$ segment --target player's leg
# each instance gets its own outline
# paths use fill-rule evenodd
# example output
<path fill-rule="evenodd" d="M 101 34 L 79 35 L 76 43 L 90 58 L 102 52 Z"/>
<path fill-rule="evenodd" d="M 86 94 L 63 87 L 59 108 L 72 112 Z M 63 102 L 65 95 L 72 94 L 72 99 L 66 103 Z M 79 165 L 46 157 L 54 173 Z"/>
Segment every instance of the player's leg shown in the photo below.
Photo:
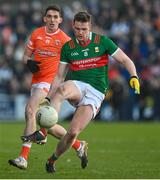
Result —
<path fill-rule="evenodd" d="M 24 131 L 24 136 L 32 134 L 31 132 L 35 131 L 36 125 L 35 117 L 35 113 L 39 105 L 43 98 L 45 98 L 47 94 L 47 92 L 46 90 L 44 91 L 44 85 L 43 87 L 41 83 L 40 86 L 38 85 L 39 88 L 36 88 L 38 87 L 32 89 L 32 95 L 28 102 L 27 106 L 26 107 L 26 127 Z M 18 158 L 9 160 L 9 162 L 10 164 L 22 169 L 26 169 L 27 167 L 27 161 L 31 146 L 31 141 L 25 141 L 22 146 L 22 149 L 19 157 Z M 53 128 L 49 130 L 49 134 L 50 134 L 59 139 L 65 135 L 66 134 L 66 130 L 61 126 L 57 124 L 53 127 Z M 79 148 L 82 146 L 80 145 L 86 143 L 83 141 L 75 140 L 72 146 L 76 151 L 78 153 L 83 151 L 84 150 Z M 38 135 L 39 141 L 40 142 L 44 141 L 46 138 L 47 133 L 46 133 L 44 129 L 43 128 L 39 131 L 36 131 L 37 134 L 35 135 Z"/>
<path fill-rule="evenodd" d="M 72 80 L 69 80 L 67 81 L 60 86 L 57 90 L 53 98 L 51 98 L 51 106 L 53 106 L 59 114 L 61 106 L 61 105 L 64 100 L 67 100 L 74 103 L 74 104 L 78 104 L 78 103 L 82 97 L 82 95 L 81 91 L 80 91 Z"/>
<path fill-rule="evenodd" d="M 26 123 L 24 131 L 24 135 L 23 137 L 33 134 L 36 130 L 36 124 L 35 115 L 41 101 L 46 97 L 48 92 L 47 92 L 40 83 L 37 88 L 37 85 L 35 88 L 33 85 L 31 92 L 31 96 L 28 100 L 28 102 L 25 109 L 25 115 Z M 18 158 L 9 160 L 9 164 L 10 164 L 17 167 L 21 169 L 26 169 L 27 167 L 28 162 L 27 162 L 32 144 L 32 142 L 30 141 L 25 140 L 25 142 L 23 142 L 21 150 L 19 155 Z M 66 134 L 66 130 L 61 126 L 60 125 L 56 125 L 53 130 L 50 134 L 54 135 L 54 136 L 59 138 L 65 135 Z M 41 143 L 45 141 L 46 141 L 46 137 L 47 135 L 46 130 L 42 128 L 41 131 L 41 133 L 37 133 L 39 138 L 43 138 L 40 141 Z"/>
<path fill-rule="evenodd" d="M 61 105 L 64 100 L 68 100 L 74 104 L 77 104 L 80 100 L 82 98 L 82 94 L 73 81 L 69 80 L 62 84 L 60 88 L 58 88 L 58 89 L 54 98 L 55 99 L 51 99 L 51 105 L 55 108 L 58 113 L 60 112 Z M 77 139 L 76 138 L 72 144 L 72 148 L 74 148 L 76 150 L 77 154 L 80 153 L 82 154 L 83 149 L 81 148 L 82 146 L 86 148 L 87 144 L 85 141 L 81 141 Z M 57 131 L 55 127 L 54 126 L 47 132 L 51 133 L 53 130 L 54 134 L 58 134 L 55 132 Z M 65 135 L 61 136 L 62 137 Z"/>
<path fill-rule="evenodd" d="M 36 129 L 36 125 L 35 114 L 41 100 L 45 97 L 47 93 L 42 90 L 43 89 L 37 88 L 33 88 L 32 90 L 32 94 L 28 101 L 27 105 L 26 106 L 25 111 L 26 125 L 24 131 L 24 135 L 28 135 L 33 133 Z M 22 145 L 21 151 L 18 157 L 19 158 L 14 159 L 10 159 L 9 162 L 12 165 L 17 167 L 21 169 L 26 169 L 27 167 L 27 162 L 29 154 L 32 144 L 31 142 L 24 142 Z"/>
<path fill-rule="evenodd" d="M 54 172 L 54 168 L 50 167 L 50 164 L 52 167 L 53 161 L 57 160 L 56 159 L 58 155 L 59 156 L 65 151 L 74 143 L 76 138 L 79 133 L 88 123 L 93 116 L 93 112 L 91 106 L 85 106 L 84 105 L 85 109 L 90 109 L 87 113 L 91 112 L 91 115 L 87 116 L 86 115 L 83 110 L 81 110 L 82 107 L 77 109 L 77 110 L 73 118 L 73 120 L 71 124 L 71 128 L 69 131 L 63 138 L 60 142 L 57 149 L 57 154 L 53 154 L 53 156 L 51 157 L 46 165 L 46 168 L 48 172 Z M 54 100 L 51 102 L 55 109 L 59 110 L 61 105 L 61 102 L 66 99 L 71 101 L 75 104 L 78 104 L 82 97 L 82 93 L 81 92 L 73 82 L 74 81 L 66 81 L 57 91 Z M 84 152 L 86 147 L 86 142 L 85 144 L 84 142 L 79 144 L 79 149 L 82 145 L 83 146 L 82 150 Z M 82 125 L 80 122 L 79 124 L 79 119 L 83 118 Z M 86 166 L 87 162 L 86 163 L 86 164 L 82 166 L 83 168 Z M 74 128 L 74 124 L 78 124 L 75 126 Z M 85 155 L 83 154 L 85 153 L 80 153 L 82 154 Z M 84 114 L 84 119 L 83 117 Z M 73 122 L 73 126 L 72 124 Z M 73 135 L 74 133 L 74 137 Z M 78 120 L 75 120 L 76 119 Z"/>
<path fill-rule="evenodd" d="M 86 142 L 87 141 L 82 141 L 78 139 L 75 139 L 72 145 L 72 147 L 76 152 L 77 156 L 81 159 L 83 166 L 83 167 L 86 166 L 84 161 L 85 161 L 84 157 L 82 156 L 85 156 L 84 152 L 85 153 L 87 153 L 88 145 Z M 58 124 L 56 124 L 56 125 L 52 127 L 53 128 L 49 130 L 48 133 L 60 140 L 67 132 L 63 127 Z M 87 160 L 87 157 L 86 158 Z M 83 161 L 82 159 L 83 158 Z"/>
<path fill-rule="evenodd" d="M 58 144 L 55 152 L 48 160 L 46 164 L 46 171 L 49 173 L 54 173 L 55 171 L 55 163 L 58 158 L 65 152 L 69 149 L 74 142 L 79 133 L 85 128 L 92 118 L 93 116 L 93 111 L 91 106 L 89 105 L 85 105 L 87 106 L 82 106 L 78 107 L 74 115 L 72 120 L 68 131 L 64 137 L 60 140 Z M 80 157 L 81 159 L 81 164 L 82 168 L 85 168 L 87 166 L 88 162 L 87 155 L 87 151 L 85 142 L 84 141 L 81 145 L 81 148 L 83 148 L 83 150 Z"/>
<path fill-rule="evenodd" d="M 78 107 L 75 113 L 71 122 L 68 130 L 66 135 L 63 137 L 62 141 L 59 142 L 57 147 L 56 154 L 58 157 L 66 151 L 72 145 L 76 138 L 79 134 L 87 125 L 90 121 L 92 119 L 93 115 L 92 107 L 89 105 L 85 105 L 87 106 L 82 106 Z"/>

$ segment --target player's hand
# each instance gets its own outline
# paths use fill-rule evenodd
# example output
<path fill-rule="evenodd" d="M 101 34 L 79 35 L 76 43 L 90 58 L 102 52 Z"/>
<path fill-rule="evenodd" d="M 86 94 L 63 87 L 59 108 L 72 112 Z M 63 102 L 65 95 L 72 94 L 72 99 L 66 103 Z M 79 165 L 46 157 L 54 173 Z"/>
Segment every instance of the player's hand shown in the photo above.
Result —
<path fill-rule="evenodd" d="M 50 99 L 47 97 L 45 97 L 39 105 L 40 106 L 50 106 Z"/>
<path fill-rule="evenodd" d="M 39 65 L 41 62 L 36 61 L 34 60 L 28 59 L 27 61 L 27 65 L 29 69 L 32 73 L 38 72 L 40 70 Z"/>
<path fill-rule="evenodd" d="M 129 83 L 132 89 L 133 88 L 135 90 L 135 94 L 140 94 L 140 84 L 138 78 L 136 76 L 132 76 L 129 81 Z"/>

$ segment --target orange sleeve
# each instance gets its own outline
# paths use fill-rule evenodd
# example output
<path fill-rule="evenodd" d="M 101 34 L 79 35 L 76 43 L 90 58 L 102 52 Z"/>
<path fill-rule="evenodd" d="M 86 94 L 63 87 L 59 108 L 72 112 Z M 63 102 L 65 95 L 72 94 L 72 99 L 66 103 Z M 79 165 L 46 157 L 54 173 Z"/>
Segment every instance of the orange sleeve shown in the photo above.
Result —
<path fill-rule="evenodd" d="M 35 48 L 35 38 L 36 34 L 34 30 L 31 35 L 30 35 L 28 39 L 27 46 L 29 49 L 34 50 Z"/>
<path fill-rule="evenodd" d="M 63 45 L 67 42 L 71 40 L 71 39 L 68 35 L 64 33 L 63 44 Z"/>

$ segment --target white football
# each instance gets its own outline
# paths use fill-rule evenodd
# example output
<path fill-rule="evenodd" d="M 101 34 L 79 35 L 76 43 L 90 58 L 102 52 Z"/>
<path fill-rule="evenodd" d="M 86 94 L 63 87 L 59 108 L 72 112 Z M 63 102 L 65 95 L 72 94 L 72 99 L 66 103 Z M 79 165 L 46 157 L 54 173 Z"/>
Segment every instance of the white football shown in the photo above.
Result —
<path fill-rule="evenodd" d="M 47 128 L 47 129 L 50 128 L 57 123 L 58 119 L 58 114 L 57 112 L 53 107 L 49 106 L 43 106 L 41 107 L 40 107 L 36 113 L 36 119 L 37 123 L 40 127 Z"/>

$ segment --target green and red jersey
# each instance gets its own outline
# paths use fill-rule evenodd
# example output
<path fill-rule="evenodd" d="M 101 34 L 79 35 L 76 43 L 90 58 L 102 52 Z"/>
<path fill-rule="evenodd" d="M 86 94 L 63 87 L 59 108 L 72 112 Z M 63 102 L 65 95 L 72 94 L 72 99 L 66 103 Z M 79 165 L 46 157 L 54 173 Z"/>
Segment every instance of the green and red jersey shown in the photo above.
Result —
<path fill-rule="evenodd" d="M 71 72 L 71 76 L 69 77 L 73 80 L 76 80 L 84 82 L 89 84 L 95 88 L 96 89 L 105 94 L 107 90 L 109 85 L 108 84 L 108 55 L 113 55 L 116 51 L 118 48 L 116 44 L 110 39 L 103 35 L 99 35 L 92 32 L 90 34 L 90 39 L 88 43 L 84 46 L 80 45 L 76 38 L 72 38 L 69 42 L 65 43 L 61 51 L 61 60 L 60 58 L 61 63 L 69 63 Z"/>

